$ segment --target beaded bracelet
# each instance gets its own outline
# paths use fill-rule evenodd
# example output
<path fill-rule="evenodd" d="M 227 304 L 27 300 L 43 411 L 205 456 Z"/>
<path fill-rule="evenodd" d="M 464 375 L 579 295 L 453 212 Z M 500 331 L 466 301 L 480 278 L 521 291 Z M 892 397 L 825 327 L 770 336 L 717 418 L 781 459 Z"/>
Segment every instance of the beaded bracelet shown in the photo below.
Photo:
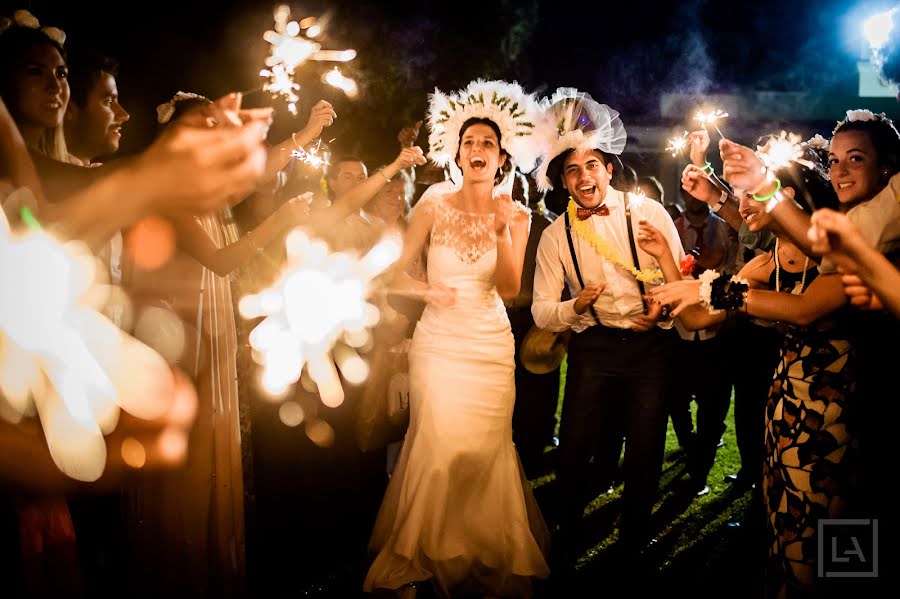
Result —
<path fill-rule="evenodd" d="M 774 191 L 769 194 L 765 196 L 759 196 L 755 194 L 751 195 L 752 199 L 761 202 L 766 202 L 772 199 L 781 189 L 782 185 L 779 178 L 775 178 L 776 187 Z"/>

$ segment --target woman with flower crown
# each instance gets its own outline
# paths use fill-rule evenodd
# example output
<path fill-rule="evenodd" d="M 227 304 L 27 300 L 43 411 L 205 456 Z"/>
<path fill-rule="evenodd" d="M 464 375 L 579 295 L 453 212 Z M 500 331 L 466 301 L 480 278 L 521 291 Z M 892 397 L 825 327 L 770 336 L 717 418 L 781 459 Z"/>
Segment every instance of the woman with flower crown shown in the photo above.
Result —
<path fill-rule="evenodd" d="M 545 557 L 548 533 L 520 466 L 512 438 L 512 414 L 514 399 L 514 343 L 503 302 L 518 293 L 529 226 L 528 212 L 514 204 L 508 196 L 493 197 L 493 189 L 516 165 L 526 171 L 532 169 L 539 150 L 535 141 L 540 114 L 535 101 L 516 84 L 478 80 L 451 96 L 437 91 L 429 97 L 430 157 L 439 166 L 448 166 L 462 188 L 446 195 L 429 196 L 417 203 L 405 239 L 397 286 L 428 303 L 415 331 L 410 352 L 410 426 L 376 521 L 369 547 L 377 554 L 364 583 L 364 590 L 392 589 L 402 596 L 414 596 L 416 582 L 429 580 L 441 597 L 468 594 L 510 597 L 530 596 L 532 579 L 549 575 Z M 416 282 L 402 273 L 427 247 L 427 283 Z"/>

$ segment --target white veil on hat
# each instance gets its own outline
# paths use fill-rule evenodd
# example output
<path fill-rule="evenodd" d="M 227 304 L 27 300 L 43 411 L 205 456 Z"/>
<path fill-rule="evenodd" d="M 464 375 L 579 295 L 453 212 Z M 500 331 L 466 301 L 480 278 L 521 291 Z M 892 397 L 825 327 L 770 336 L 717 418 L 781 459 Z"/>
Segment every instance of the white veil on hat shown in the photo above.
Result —
<path fill-rule="evenodd" d="M 606 105 L 598 103 L 587 94 L 572 88 L 559 88 L 552 96 L 541 101 L 540 106 L 549 125 L 550 137 L 543 145 L 548 148 L 534 177 L 538 187 L 542 192 L 554 189 L 547 173 L 550 162 L 568 149 L 582 150 L 596 149 L 611 154 L 619 155 L 625 148 L 627 136 L 625 129 L 618 112 Z"/>

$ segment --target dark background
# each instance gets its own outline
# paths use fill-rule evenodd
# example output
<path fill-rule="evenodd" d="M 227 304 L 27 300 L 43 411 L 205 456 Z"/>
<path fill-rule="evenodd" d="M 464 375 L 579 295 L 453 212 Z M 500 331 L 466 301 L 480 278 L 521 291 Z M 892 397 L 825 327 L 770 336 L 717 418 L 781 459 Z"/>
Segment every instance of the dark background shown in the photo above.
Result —
<path fill-rule="evenodd" d="M 856 62 L 865 48 L 859 32 L 864 17 L 892 2 L 833 0 L 630 2 L 523 0 L 458 0 L 450 2 L 315 0 L 291 4 L 294 17 L 330 15 L 323 46 L 334 49 L 355 48 L 359 56 L 342 70 L 361 84 L 361 96 L 353 102 L 318 81 L 326 66 L 312 63 L 302 67 L 300 117 L 292 117 L 281 102 L 258 92 L 246 98 L 247 105 L 275 105 L 278 111 L 272 139 L 302 127 L 308 107 L 321 97 L 334 102 L 340 118 L 326 135 L 339 150 L 359 153 L 370 161 L 383 162 L 393 157 L 397 129 L 424 116 L 428 91 L 455 89 L 480 76 L 514 79 L 543 96 L 561 85 L 578 87 L 620 111 L 626 126 L 640 124 L 678 125 L 661 114 L 660 99 L 664 93 L 740 95 L 751 91 L 812 92 L 819 98 L 856 96 Z M 46 25 L 58 26 L 68 33 L 68 45 L 88 44 L 108 51 L 123 63 L 118 82 L 123 105 L 133 114 L 122 141 L 124 154 L 143 148 L 154 135 L 155 106 L 169 99 L 178 89 L 213 96 L 259 86 L 258 73 L 268 49 L 260 35 L 271 26 L 274 2 L 253 0 L 208 2 L 71 2 L 2 0 L 2 14 L 11 15 L 15 8 L 28 8 Z M 837 108 L 830 121 L 843 116 Z"/>

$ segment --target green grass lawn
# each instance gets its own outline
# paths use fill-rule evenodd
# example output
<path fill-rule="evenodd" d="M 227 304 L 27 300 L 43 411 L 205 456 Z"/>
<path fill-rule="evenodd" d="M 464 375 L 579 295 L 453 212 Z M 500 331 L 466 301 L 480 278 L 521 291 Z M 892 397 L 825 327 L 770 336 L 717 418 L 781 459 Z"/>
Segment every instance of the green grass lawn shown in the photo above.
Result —
<path fill-rule="evenodd" d="M 654 508 L 653 521 L 656 539 L 645 554 L 651 576 L 672 588 L 697 588 L 697 584 L 715 586 L 715 581 L 726 580 L 737 583 L 741 589 L 728 591 L 730 595 L 760 596 L 765 549 L 759 538 L 761 527 L 735 526 L 734 522 L 742 522 L 751 504 L 751 492 L 737 493 L 723 477 L 736 472 L 740 467 L 740 458 L 735 439 L 733 414 L 730 408 L 726 420 L 727 428 L 708 479 L 709 493 L 698 497 L 685 492 L 685 464 L 674 431 L 669 423 L 658 499 Z M 609 559 L 609 548 L 617 540 L 619 508 L 623 486 L 619 483 L 609 494 L 598 488 L 598 496 L 585 508 L 584 519 L 587 541 L 574 566 L 580 585 L 603 584 L 615 566 Z M 543 506 L 555 492 L 555 475 L 552 471 L 531 481 L 539 501 Z M 566 365 L 563 361 L 557 421 L 561 413 Z M 543 596 L 558 596 L 557 589 L 551 580 Z M 693 411 L 696 417 L 696 405 L 692 404 Z"/>

